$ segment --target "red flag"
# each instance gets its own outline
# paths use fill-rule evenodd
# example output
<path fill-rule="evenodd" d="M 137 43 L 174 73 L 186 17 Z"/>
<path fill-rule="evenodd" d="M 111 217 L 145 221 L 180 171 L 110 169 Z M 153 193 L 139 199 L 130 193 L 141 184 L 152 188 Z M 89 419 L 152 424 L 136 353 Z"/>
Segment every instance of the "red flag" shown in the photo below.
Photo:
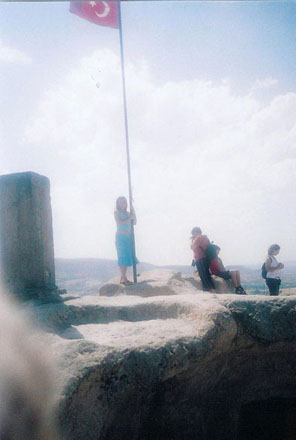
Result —
<path fill-rule="evenodd" d="M 71 1 L 70 4 L 70 12 L 71 12 L 87 20 L 96 24 L 115 28 L 119 28 L 118 17 L 118 1 L 93 1 L 81 2 Z"/>

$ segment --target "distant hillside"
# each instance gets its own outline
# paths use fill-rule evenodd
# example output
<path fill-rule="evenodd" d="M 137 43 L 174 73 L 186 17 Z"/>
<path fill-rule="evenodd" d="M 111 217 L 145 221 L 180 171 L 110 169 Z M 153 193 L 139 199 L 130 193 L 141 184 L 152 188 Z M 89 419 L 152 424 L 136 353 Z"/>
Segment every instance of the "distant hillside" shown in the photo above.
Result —
<path fill-rule="evenodd" d="M 101 285 L 112 278 L 119 276 L 119 268 L 115 260 L 88 258 L 82 259 L 66 259 L 58 258 L 55 260 L 56 268 L 56 282 L 59 288 L 67 289 L 69 292 L 82 294 L 92 294 L 97 293 Z M 259 293 L 266 290 L 265 283 L 261 276 L 261 264 L 247 266 L 239 265 L 226 267 L 229 269 L 239 269 L 241 273 L 242 282 L 245 288 L 254 293 Z M 147 263 L 140 263 L 137 267 L 139 273 L 160 268 L 164 268 L 182 272 L 184 274 L 191 275 L 195 270 L 190 266 L 180 265 L 158 266 Z M 291 261 L 287 263 L 283 272 L 283 279 L 282 288 L 291 288 L 296 287 L 296 262 Z M 132 277 L 130 269 L 130 278 Z"/>
<path fill-rule="evenodd" d="M 56 282 L 59 288 L 66 289 L 70 292 L 82 294 L 87 294 L 96 293 L 101 285 L 112 278 L 119 276 L 119 269 L 117 263 L 117 261 L 113 260 L 89 258 L 81 259 L 71 259 L 55 258 L 56 276 Z M 142 263 L 137 266 L 138 273 L 155 269 L 157 266 L 147 263 Z"/>

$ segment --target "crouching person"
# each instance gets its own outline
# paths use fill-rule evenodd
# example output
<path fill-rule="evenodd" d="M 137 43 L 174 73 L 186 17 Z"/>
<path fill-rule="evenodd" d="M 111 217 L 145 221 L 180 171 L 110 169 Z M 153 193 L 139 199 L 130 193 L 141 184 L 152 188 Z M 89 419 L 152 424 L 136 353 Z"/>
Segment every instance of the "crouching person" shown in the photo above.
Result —
<path fill-rule="evenodd" d="M 212 246 L 216 248 L 216 251 L 217 257 L 211 260 L 210 267 L 210 271 L 212 274 L 225 280 L 231 280 L 235 289 L 235 293 L 238 294 L 246 295 L 246 293 L 244 289 L 241 285 L 240 274 L 239 270 L 226 270 L 221 259 L 222 258 L 219 258 L 220 247 L 216 245 Z"/>
<path fill-rule="evenodd" d="M 206 249 L 210 243 L 208 237 L 205 235 L 203 235 L 201 229 L 198 227 L 194 227 L 191 232 L 191 248 L 194 254 L 194 259 L 197 269 L 199 275 L 201 280 L 204 291 L 216 292 L 214 284 L 209 271 L 210 263 L 206 255 Z"/>

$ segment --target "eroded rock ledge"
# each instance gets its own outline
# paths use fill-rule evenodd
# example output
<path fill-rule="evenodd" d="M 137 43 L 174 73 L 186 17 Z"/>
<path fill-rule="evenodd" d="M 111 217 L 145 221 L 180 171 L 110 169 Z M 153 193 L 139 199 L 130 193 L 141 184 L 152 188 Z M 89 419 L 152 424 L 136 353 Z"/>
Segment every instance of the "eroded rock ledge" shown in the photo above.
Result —
<path fill-rule="evenodd" d="M 124 294 L 126 295 L 147 297 L 165 295 L 174 295 L 187 293 L 191 293 L 195 294 L 202 293 L 202 285 L 199 276 L 192 274 L 192 276 L 184 275 L 180 272 L 164 269 L 144 272 L 138 279 L 138 283 L 126 287 L 119 283 L 119 278 L 115 278 L 104 284 L 99 290 L 99 296 L 116 296 Z M 215 276 L 212 277 L 218 294 L 219 293 L 234 293 L 234 289 L 231 283 Z"/>
<path fill-rule="evenodd" d="M 268 438 L 288 439 L 288 432 L 295 428 L 296 388 L 296 300 L 290 297 L 239 296 L 232 294 L 206 294 L 190 289 L 183 294 L 179 285 L 177 294 L 146 298 L 124 295 L 113 297 L 85 297 L 67 301 L 63 304 L 47 305 L 36 308 L 36 315 L 48 332 L 48 341 L 58 355 L 60 371 L 60 386 L 59 413 L 65 439 L 98 440 L 192 440 L 220 440 Z M 256 437 L 255 421 L 259 413 L 258 406 L 270 409 L 270 419 L 265 428 L 266 437 Z"/>

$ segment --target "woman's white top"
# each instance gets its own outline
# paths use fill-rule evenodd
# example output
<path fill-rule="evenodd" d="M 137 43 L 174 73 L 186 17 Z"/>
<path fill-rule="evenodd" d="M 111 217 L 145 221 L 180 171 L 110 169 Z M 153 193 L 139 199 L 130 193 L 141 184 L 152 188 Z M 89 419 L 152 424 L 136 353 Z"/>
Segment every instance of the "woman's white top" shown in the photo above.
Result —
<path fill-rule="evenodd" d="M 266 278 L 280 279 L 280 269 L 269 272 L 267 272 L 267 274 Z M 277 260 L 274 256 L 269 255 L 268 257 L 271 259 L 271 263 L 270 267 L 273 268 L 273 267 L 277 267 L 279 263 Z"/>

